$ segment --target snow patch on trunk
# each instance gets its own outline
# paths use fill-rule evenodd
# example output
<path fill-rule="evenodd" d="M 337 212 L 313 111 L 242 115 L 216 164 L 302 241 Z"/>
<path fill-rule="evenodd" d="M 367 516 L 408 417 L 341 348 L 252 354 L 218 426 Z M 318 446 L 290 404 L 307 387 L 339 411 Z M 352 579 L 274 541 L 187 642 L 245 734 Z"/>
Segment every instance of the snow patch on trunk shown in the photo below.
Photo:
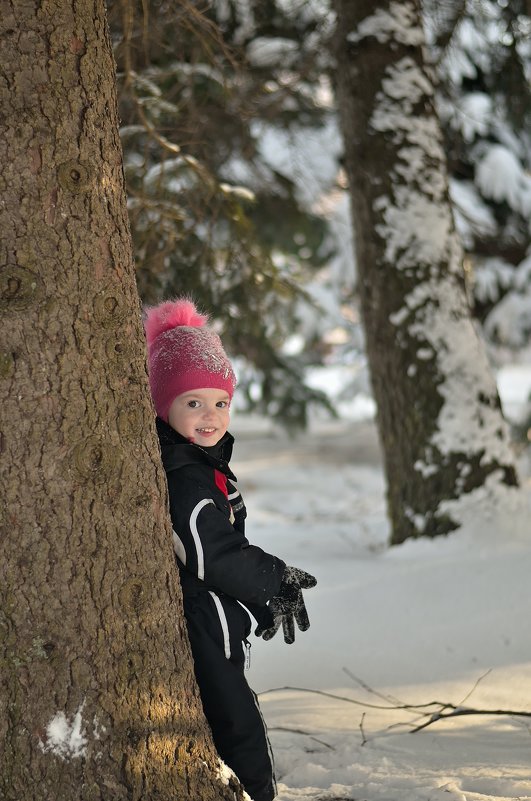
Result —
<path fill-rule="evenodd" d="M 50 752 L 64 760 L 77 758 L 85 756 L 88 742 L 84 729 L 82 715 L 84 701 L 69 721 L 64 712 L 60 711 L 55 714 L 49 722 L 46 728 L 46 743 L 40 743 L 41 750 L 46 753 Z"/>
<path fill-rule="evenodd" d="M 499 503 L 518 494 L 505 486 L 503 470 L 495 470 L 485 489 L 472 493 L 464 493 L 471 461 L 479 459 L 482 466 L 514 466 L 508 430 L 500 411 L 495 381 L 482 343 L 471 319 L 464 288 L 462 266 L 462 248 L 456 233 L 449 196 L 440 126 L 432 106 L 433 92 L 432 82 L 423 67 L 408 54 L 387 67 L 371 114 L 370 129 L 384 136 L 395 145 L 397 158 L 391 173 L 391 190 L 373 200 L 373 207 L 380 219 L 376 229 L 384 244 L 384 267 L 416 277 L 416 285 L 406 296 L 403 306 L 391 315 L 390 322 L 406 331 L 410 340 L 418 343 L 415 360 L 433 360 L 438 374 L 437 389 L 443 401 L 435 428 L 414 468 L 427 478 L 449 461 L 463 453 L 463 461 L 455 483 L 456 500 L 440 505 L 438 513 L 445 511 L 460 525 L 485 506 L 486 498 L 497 494 Z M 391 3 L 394 21 L 384 23 L 382 33 L 400 42 L 412 40 L 421 45 L 423 33 L 413 13 L 398 14 L 397 4 Z M 380 16 L 380 11 L 360 24 L 353 41 L 363 35 L 377 35 L 371 25 Z M 405 511 L 419 533 L 423 532 L 425 524 L 415 509 Z M 485 170 L 485 184 L 492 193 L 501 191 L 491 178 L 493 171 Z M 415 374 L 417 365 L 411 364 L 408 375 Z"/>
<path fill-rule="evenodd" d="M 395 144 L 399 146 L 397 164 L 393 172 L 395 178 L 393 196 L 379 196 L 373 205 L 383 221 L 376 226 L 376 231 L 386 243 L 385 259 L 397 268 L 406 270 L 439 263 L 443 260 L 454 225 L 447 197 L 447 183 L 440 164 L 444 164 L 444 154 L 438 122 L 434 114 L 423 117 L 415 113 L 415 106 L 433 95 L 432 85 L 413 59 L 407 56 L 387 68 L 370 122 L 371 130 L 391 135 Z"/>
<path fill-rule="evenodd" d="M 228 765 L 220 759 L 218 759 L 217 774 L 218 777 L 224 785 L 228 785 L 231 780 L 238 781 L 236 775 Z M 252 801 L 251 797 L 243 790 L 243 797 L 244 801 Z"/>
<path fill-rule="evenodd" d="M 383 218 L 376 230 L 386 242 L 385 259 L 393 269 L 414 270 L 420 281 L 405 299 L 405 305 L 391 316 L 391 323 L 406 327 L 410 336 L 419 342 L 417 359 L 435 359 L 442 380 L 438 389 L 444 401 L 431 442 L 443 455 L 463 452 L 471 456 L 483 451 L 482 462 L 498 461 L 504 464 L 513 464 L 508 434 L 496 402 L 496 387 L 483 346 L 471 321 L 461 280 L 462 249 L 455 233 L 444 173 L 444 157 L 436 116 L 421 117 L 413 113 L 415 105 L 432 93 L 431 86 L 413 59 L 407 57 L 388 67 L 370 124 L 374 130 L 391 134 L 400 146 L 392 196 L 380 196 L 374 206 Z M 417 462 L 418 469 L 425 475 L 434 467 L 432 449 L 427 446 L 424 463 Z"/>
<path fill-rule="evenodd" d="M 439 373 L 444 379 L 437 388 L 444 401 L 437 423 L 437 429 L 431 440 L 443 455 L 458 452 L 470 455 L 484 451 L 482 462 L 498 461 L 504 464 L 511 464 L 513 460 L 507 429 L 503 421 L 496 401 L 497 391 L 495 379 L 491 371 L 483 345 L 470 318 L 463 292 L 451 275 L 436 281 L 427 281 L 416 287 L 407 299 L 407 305 L 415 314 L 415 321 L 408 326 L 409 334 L 423 343 L 431 345 Z M 491 402 L 478 402 L 480 397 Z"/>

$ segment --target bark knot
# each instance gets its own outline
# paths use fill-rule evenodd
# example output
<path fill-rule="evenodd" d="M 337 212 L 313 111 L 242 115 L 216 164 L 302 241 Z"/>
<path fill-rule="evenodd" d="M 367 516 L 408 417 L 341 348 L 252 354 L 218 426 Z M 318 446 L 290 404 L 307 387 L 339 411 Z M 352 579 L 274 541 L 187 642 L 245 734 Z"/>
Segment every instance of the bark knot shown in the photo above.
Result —
<path fill-rule="evenodd" d="M 108 287 L 100 292 L 95 298 L 94 303 L 94 314 L 96 321 L 105 327 L 111 327 L 116 325 L 123 321 L 127 313 L 127 307 L 118 287 Z M 116 353 L 116 346 L 113 342 L 113 346 Z"/>
<path fill-rule="evenodd" d="M 116 449 L 113 448 L 107 443 L 95 436 L 91 436 L 84 439 L 75 446 L 73 452 L 73 463 L 77 473 L 85 479 L 90 479 L 96 483 L 101 483 L 109 480 L 117 471 L 119 457 L 116 453 Z"/>
<path fill-rule="evenodd" d="M 93 171 L 87 162 L 71 160 L 61 164 L 58 168 L 58 180 L 61 187 L 73 194 L 80 194 L 86 192 L 91 188 L 93 177 Z"/>
<path fill-rule="evenodd" d="M 42 292 L 42 283 L 40 278 L 34 273 L 27 269 L 15 264 L 6 264 L 0 268 L 0 310 L 6 310 L 19 311 L 25 309 L 41 296 Z"/>

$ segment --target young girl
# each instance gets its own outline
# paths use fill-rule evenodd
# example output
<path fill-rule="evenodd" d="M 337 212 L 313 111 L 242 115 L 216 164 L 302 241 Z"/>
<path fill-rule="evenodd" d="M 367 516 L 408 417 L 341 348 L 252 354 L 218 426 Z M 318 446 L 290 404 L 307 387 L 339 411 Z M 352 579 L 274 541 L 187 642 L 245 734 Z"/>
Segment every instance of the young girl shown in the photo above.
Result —
<path fill-rule="evenodd" d="M 299 569 L 286 566 L 282 560 L 249 543 L 244 532 L 246 510 L 229 465 L 234 439 L 228 432 L 230 405 L 237 380 L 218 336 L 206 326 L 207 318 L 198 313 L 192 301 L 181 299 L 147 309 L 145 323 L 150 384 L 155 409 L 163 463 L 167 475 L 174 544 L 180 574 L 184 607 L 196 676 L 204 709 L 219 755 L 235 773 L 253 801 L 272 801 L 276 793 L 273 762 L 265 725 L 256 698 L 243 675 L 251 624 L 249 609 L 258 624 L 255 633 L 269 640 L 282 624 L 285 642 L 294 642 L 294 619 L 302 631 L 310 627 L 301 590 L 315 585 L 316 579 Z"/>

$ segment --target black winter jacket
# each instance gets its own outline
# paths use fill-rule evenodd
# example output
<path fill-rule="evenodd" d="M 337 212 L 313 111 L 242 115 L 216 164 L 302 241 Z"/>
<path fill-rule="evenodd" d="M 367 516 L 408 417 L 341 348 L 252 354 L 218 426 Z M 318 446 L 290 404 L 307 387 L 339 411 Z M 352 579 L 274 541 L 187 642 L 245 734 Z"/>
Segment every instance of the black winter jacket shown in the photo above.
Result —
<path fill-rule="evenodd" d="M 180 571 L 182 588 L 185 595 L 211 590 L 220 592 L 232 597 L 246 605 L 255 617 L 259 618 L 259 609 L 278 593 L 285 565 L 282 560 L 249 543 L 245 536 L 246 509 L 240 494 L 232 482 L 236 480 L 228 465 L 232 453 L 233 437 L 227 432 L 215 450 L 216 455 L 188 441 L 158 417 L 156 423 L 160 442 L 163 465 L 167 474 L 170 510 L 174 534 L 174 546 Z"/>

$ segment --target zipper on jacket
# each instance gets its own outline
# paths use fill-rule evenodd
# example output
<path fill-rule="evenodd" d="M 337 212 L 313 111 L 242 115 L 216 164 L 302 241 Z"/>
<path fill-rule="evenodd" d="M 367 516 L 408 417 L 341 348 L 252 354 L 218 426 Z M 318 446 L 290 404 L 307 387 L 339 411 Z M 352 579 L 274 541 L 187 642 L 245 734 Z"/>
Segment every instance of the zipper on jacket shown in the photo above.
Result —
<path fill-rule="evenodd" d="M 251 644 L 246 638 L 243 642 L 245 656 L 245 660 L 244 669 L 249 671 L 251 663 Z"/>

